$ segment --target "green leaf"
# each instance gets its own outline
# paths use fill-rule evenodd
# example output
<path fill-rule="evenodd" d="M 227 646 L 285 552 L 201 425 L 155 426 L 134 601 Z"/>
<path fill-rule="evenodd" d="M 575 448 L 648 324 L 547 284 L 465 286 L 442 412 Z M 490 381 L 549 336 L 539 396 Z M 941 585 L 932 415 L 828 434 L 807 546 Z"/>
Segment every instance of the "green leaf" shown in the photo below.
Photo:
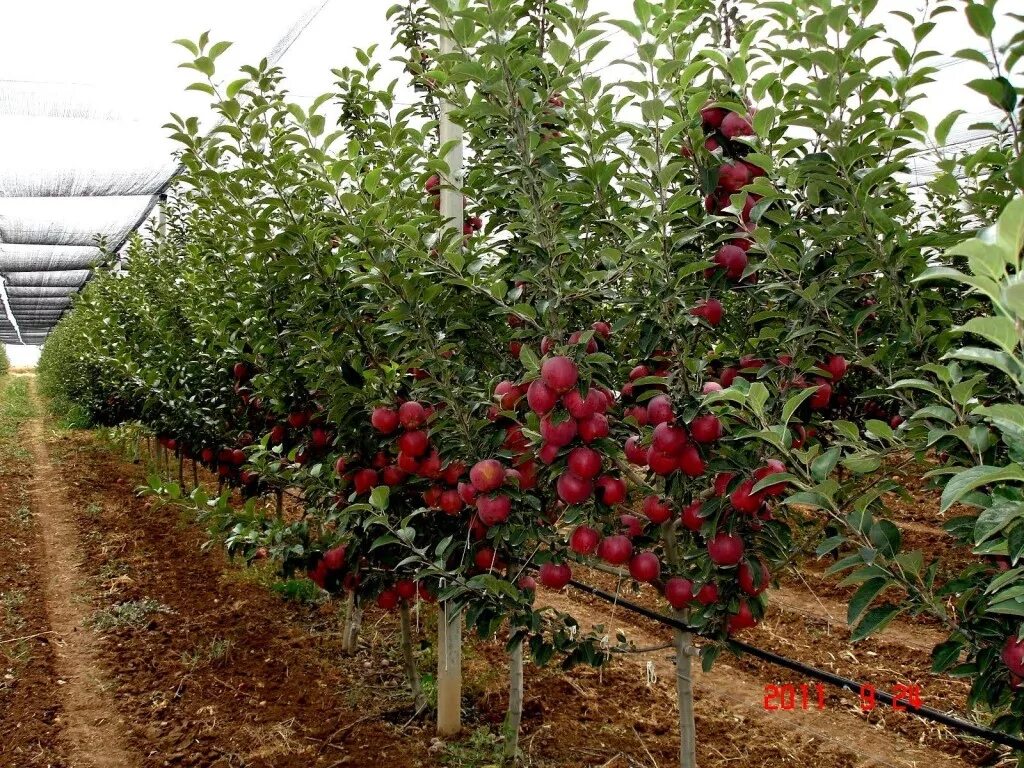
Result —
<path fill-rule="evenodd" d="M 875 522 L 870 531 L 869 536 L 870 541 L 883 556 L 893 558 L 899 551 L 901 543 L 901 536 L 899 528 L 890 521 L 882 519 Z"/>
<path fill-rule="evenodd" d="M 855 626 L 861 617 L 871 604 L 889 585 L 889 579 L 882 577 L 874 577 L 861 584 L 849 602 L 847 621 L 850 626 Z"/>
<path fill-rule="evenodd" d="M 974 489 L 987 485 L 1009 481 L 1018 482 L 1024 482 L 1024 468 L 1018 465 L 1011 465 L 1004 467 L 998 467 L 986 465 L 979 465 L 965 470 L 952 477 L 942 492 L 940 503 L 940 512 L 944 512 Z"/>
<path fill-rule="evenodd" d="M 823 482 L 835 468 L 841 456 L 841 450 L 838 446 L 834 446 L 813 461 L 810 468 L 812 476 L 819 483 Z"/>
<path fill-rule="evenodd" d="M 959 660 L 960 653 L 964 647 L 964 642 L 959 640 L 948 640 L 934 647 L 932 654 L 932 670 L 937 673 L 945 672 Z"/>
<path fill-rule="evenodd" d="M 817 387 L 807 387 L 788 398 L 782 412 L 781 425 L 787 426 L 792 416 L 803 402 L 814 395 L 817 391 Z"/>
<path fill-rule="evenodd" d="M 1012 113 L 1017 105 L 1017 95 L 1016 90 L 1010 81 L 1001 76 L 991 79 L 976 79 L 966 83 L 969 88 L 987 97 L 991 104 L 1005 112 Z"/>
<path fill-rule="evenodd" d="M 896 606 L 888 605 L 883 605 L 872 609 L 865 615 L 851 634 L 851 641 L 856 642 L 881 631 L 901 613 L 902 609 Z"/>
<path fill-rule="evenodd" d="M 1002 352 L 980 347 L 965 347 L 946 353 L 942 359 L 955 359 L 983 364 L 996 368 L 1014 379 L 1018 378 L 1020 374 L 1020 363 L 1013 357 Z"/>
<path fill-rule="evenodd" d="M 983 337 L 1000 347 L 1003 351 L 1012 354 L 1019 340 L 1015 323 L 1007 317 L 974 317 L 962 326 L 958 326 L 953 330 L 964 333 L 971 333 Z"/>
<path fill-rule="evenodd" d="M 999 533 L 1022 516 L 1022 510 L 1024 506 L 1020 503 L 1005 502 L 996 504 L 980 513 L 974 525 L 974 542 L 976 546 L 981 544 L 988 539 Z"/>
<path fill-rule="evenodd" d="M 390 492 L 390 487 L 386 485 L 382 485 L 374 488 L 371 492 L 369 500 L 372 507 L 378 510 L 384 510 L 388 507 Z"/>
<path fill-rule="evenodd" d="M 967 5 L 965 12 L 969 23 L 973 31 L 980 36 L 984 38 L 989 38 L 994 30 L 995 26 L 995 19 L 993 14 L 989 7 L 979 2 L 974 2 Z"/>

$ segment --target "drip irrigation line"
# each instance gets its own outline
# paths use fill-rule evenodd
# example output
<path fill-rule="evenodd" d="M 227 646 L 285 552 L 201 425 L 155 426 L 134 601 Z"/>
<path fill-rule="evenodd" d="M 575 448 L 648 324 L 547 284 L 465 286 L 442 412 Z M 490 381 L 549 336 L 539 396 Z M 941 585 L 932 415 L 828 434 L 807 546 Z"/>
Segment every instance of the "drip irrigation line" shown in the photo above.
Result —
<path fill-rule="evenodd" d="M 876 689 L 875 700 L 891 706 L 897 697 L 906 711 L 924 719 L 939 723 L 955 730 L 1024 752 L 1024 740 L 1005 733 L 999 732 L 925 706 L 913 707 L 902 698 Z M 741 641 L 730 640 L 728 644 L 735 649 L 765 661 L 842 689 L 859 692 L 863 687 L 862 683 L 776 654 Z M 596 587 L 571 579 L 568 584 L 576 589 L 608 602 L 613 603 L 633 613 L 678 630 L 699 634 L 700 630 L 682 621 L 648 608 Z"/>

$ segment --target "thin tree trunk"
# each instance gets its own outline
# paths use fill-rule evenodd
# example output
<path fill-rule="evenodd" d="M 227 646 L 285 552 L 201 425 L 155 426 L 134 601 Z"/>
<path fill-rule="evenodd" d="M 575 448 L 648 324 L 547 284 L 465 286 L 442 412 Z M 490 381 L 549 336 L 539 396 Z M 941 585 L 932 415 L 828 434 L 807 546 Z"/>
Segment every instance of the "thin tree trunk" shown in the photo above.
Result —
<path fill-rule="evenodd" d="M 523 707 L 524 685 L 524 673 L 523 642 L 521 638 L 513 646 L 509 653 L 509 665 L 510 687 L 509 701 L 506 719 L 504 727 L 504 754 L 507 759 L 514 760 L 518 753 L 520 731 Z"/>
<path fill-rule="evenodd" d="M 276 515 L 279 520 L 283 517 L 283 489 L 276 489 Z"/>
<path fill-rule="evenodd" d="M 404 663 L 410 688 L 414 701 L 414 711 L 419 712 L 423 706 L 424 702 L 419 673 L 413 649 L 413 637 L 411 623 L 411 614 L 408 602 L 404 600 L 400 604 L 401 635 Z"/>
<path fill-rule="evenodd" d="M 357 650 L 359 632 L 361 627 L 362 609 L 358 604 L 354 592 L 350 592 L 347 599 L 346 608 L 346 618 L 343 632 L 342 643 L 342 650 L 347 655 L 354 655 Z"/>
<path fill-rule="evenodd" d="M 692 677 L 692 660 L 694 653 L 691 633 L 677 630 L 674 638 L 676 650 L 676 682 L 679 717 L 680 744 L 679 759 L 680 768 L 696 768 L 695 731 L 694 708 Z"/>
<path fill-rule="evenodd" d="M 197 460 L 193 455 L 192 464 L 193 487 L 198 489 L 199 485 L 198 473 Z"/>
<path fill-rule="evenodd" d="M 438 634 L 438 675 L 437 732 L 439 736 L 453 736 L 461 731 L 462 648 L 462 611 L 449 606 L 447 602 L 439 605 Z"/>
<path fill-rule="evenodd" d="M 185 490 L 184 481 L 184 459 L 182 453 L 178 452 L 177 458 L 178 470 L 178 483 L 183 495 Z"/>

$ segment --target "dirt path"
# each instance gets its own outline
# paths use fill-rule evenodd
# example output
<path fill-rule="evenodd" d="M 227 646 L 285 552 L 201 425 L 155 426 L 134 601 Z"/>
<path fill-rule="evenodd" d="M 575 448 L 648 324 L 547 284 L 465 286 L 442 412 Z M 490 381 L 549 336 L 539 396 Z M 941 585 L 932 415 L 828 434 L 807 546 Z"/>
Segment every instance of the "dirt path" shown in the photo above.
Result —
<path fill-rule="evenodd" d="M 81 569 L 80 543 L 73 512 L 65 496 L 63 478 L 52 465 L 45 438 L 43 417 L 37 415 L 27 423 L 23 433 L 33 457 L 34 474 L 29 487 L 31 509 L 39 527 L 42 545 L 40 578 L 50 628 L 53 632 L 58 686 L 65 718 L 64 735 L 69 744 L 73 767 L 80 768 L 133 768 L 140 761 L 129 750 L 122 722 L 118 718 L 109 678 L 100 662 L 96 636 L 86 626 L 90 613 L 90 602 L 83 586 L 89 581 Z M 33 383 L 33 399 L 37 402 Z"/>
<path fill-rule="evenodd" d="M 720 660 L 709 674 L 703 674 L 698 663 L 694 665 L 696 709 L 727 707 L 749 718 L 770 721 L 773 727 L 816 739 L 839 754 L 855 752 L 858 767 L 879 766 L 895 768 L 962 768 L 970 764 L 942 752 L 916 743 L 896 733 L 878 728 L 855 713 L 832 709 L 804 712 L 767 712 L 763 708 L 764 679 L 750 675 Z M 609 631 L 622 626 L 630 640 L 639 647 L 659 647 L 669 639 L 670 635 L 650 632 L 632 621 L 621 611 L 589 606 L 564 594 L 543 590 L 542 597 L 544 604 L 574 614 L 584 629 L 591 625 L 604 625 Z M 659 679 L 673 681 L 676 669 L 668 651 L 649 654 L 625 655 L 625 663 L 641 666 L 653 663 Z"/>

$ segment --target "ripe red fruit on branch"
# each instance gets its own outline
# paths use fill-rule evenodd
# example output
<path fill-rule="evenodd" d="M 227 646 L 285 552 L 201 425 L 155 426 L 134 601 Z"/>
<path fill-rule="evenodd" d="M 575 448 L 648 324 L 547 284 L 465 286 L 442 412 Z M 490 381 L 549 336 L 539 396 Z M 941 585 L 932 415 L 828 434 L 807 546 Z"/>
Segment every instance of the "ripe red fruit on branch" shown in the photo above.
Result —
<path fill-rule="evenodd" d="M 727 109 L 720 107 L 706 106 L 701 109 L 700 114 L 703 127 L 706 132 L 718 129 L 721 125 L 723 121 L 730 113 Z"/>
<path fill-rule="evenodd" d="M 633 368 L 628 375 L 628 380 L 631 382 L 650 376 L 652 372 L 646 365 L 638 365 Z"/>
<path fill-rule="evenodd" d="M 537 454 L 540 461 L 546 465 L 551 465 L 557 458 L 562 446 L 546 443 L 540 449 Z"/>
<path fill-rule="evenodd" d="M 624 448 L 624 452 L 627 459 L 630 463 L 639 466 L 646 466 L 648 462 L 648 457 L 649 453 L 648 449 L 640 444 L 640 439 L 636 436 L 632 436 L 627 439 Z"/>
<path fill-rule="evenodd" d="M 241 382 L 248 381 L 251 376 L 251 373 L 248 365 L 244 362 L 239 361 L 235 363 L 232 369 L 233 375 L 236 380 Z"/>
<path fill-rule="evenodd" d="M 704 474 L 706 470 L 706 465 L 704 461 L 696 447 L 689 444 L 683 447 L 679 455 L 679 469 L 686 475 L 690 477 L 698 477 Z"/>
<path fill-rule="evenodd" d="M 848 363 L 842 355 L 831 355 L 823 366 L 819 366 L 830 373 L 833 382 L 839 381 L 844 375 L 848 367 Z"/>
<path fill-rule="evenodd" d="M 832 388 L 828 382 L 818 377 L 816 381 L 817 390 L 808 400 L 810 406 L 812 410 L 822 410 L 828 407 L 831 398 Z"/>
<path fill-rule="evenodd" d="M 609 323 L 602 321 L 597 321 L 592 324 L 592 329 L 594 330 L 595 334 L 603 338 L 607 339 L 611 336 L 612 328 Z"/>
<path fill-rule="evenodd" d="M 241 466 L 245 463 L 246 459 L 246 455 L 244 451 L 240 449 L 234 449 L 231 453 L 231 463 L 236 466 Z"/>
<path fill-rule="evenodd" d="M 486 459 L 478 462 L 471 468 L 469 475 L 473 487 L 480 493 L 489 493 L 501 487 L 505 478 L 505 469 L 501 462 L 495 459 Z"/>
<path fill-rule="evenodd" d="M 503 410 L 512 410 L 520 398 L 521 394 L 517 386 L 508 380 L 503 380 L 496 385 L 494 393 L 499 399 L 499 404 Z"/>
<path fill-rule="evenodd" d="M 344 475 L 347 469 L 347 463 L 346 458 L 343 456 L 337 459 L 335 465 L 335 469 L 336 473 L 340 476 Z"/>
<path fill-rule="evenodd" d="M 283 443 L 287 437 L 287 429 L 284 425 L 278 424 L 271 428 L 269 439 L 269 444 L 273 446 L 278 445 Z"/>
<path fill-rule="evenodd" d="M 427 433 L 421 430 L 413 430 L 403 433 L 398 440 L 398 445 L 401 452 L 411 457 L 421 457 L 427 450 L 429 442 Z"/>
<path fill-rule="evenodd" d="M 558 394 L 563 394 L 576 386 L 579 376 L 578 368 L 573 360 L 564 356 L 556 356 L 545 360 L 541 367 L 541 377 L 545 384 Z"/>
<path fill-rule="evenodd" d="M 738 581 L 741 588 L 745 593 L 751 596 L 757 596 L 766 590 L 769 585 L 770 574 L 767 568 L 761 560 L 755 560 L 756 564 L 756 569 L 751 567 L 746 561 L 740 563 L 738 571 Z"/>
<path fill-rule="evenodd" d="M 609 435 L 609 426 L 607 418 L 603 413 L 595 413 L 590 416 L 578 422 L 578 433 L 581 440 L 585 443 L 590 444 L 596 440 L 604 438 Z"/>
<path fill-rule="evenodd" d="M 759 510 L 763 500 L 763 493 L 753 493 L 755 481 L 751 479 L 747 479 L 742 482 L 730 495 L 729 499 L 732 506 L 738 511 L 744 514 L 753 515 Z"/>
<path fill-rule="evenodd" d="M 440 497 L 438 506 L 447 514 L 453 516 L 457 516 L 461 511 L 463 507 L 463 502 L 457 490 L 453 489 L 448 489 L 443 491 Z"/>
<path fill-rule="evenodd" d="M 207 448 L 202 449 L 200 456 L 201 461 L 206 464 L 211 464 L 215 457 L 215 453 L 212 448 L 207 447 Z"/>
<path fill-rule="evenodd" d="M 608 476 L 602 476 L 594 483 L 597 490 L 599 500 L 606 505 L 611 506 L 624 502 L 627 495 L 627 489 L 625 481 L 620 478 Z"/>
<path fill-rule="evenodd" d="M 689 426 L 691 436 L 696 442 L 705 444 L 717 441 L 722 436 L 722 426 L 720 420 L 714 414 L 707 414 L 693 419 Z"/>
<path fill-rule="evenodd" d="M 346 552 L 346 548 L 343 544 L 325 551 L 322 563 L 330 571 L 336 571 L 341 569 L 344 565 Z"/>
<path fill-rule="evenodd" d="M 644 513 L 652 523 L 661 524 L 668 521 L 672 515 L 672 510 L 669 502 L 656 495 L 649 495 L 644 500 L 642 509 Z"/>
<path fill-rule="evenodd" d="M 679 610 L 687 606 L 694 598 L 692 589 L 693 585 L 690 580 L 678 577 L 672 577 L 665 583 L 664 592 L 664 596 L 672 608 Z"/>
<path fill-rule="evenodd" d="M 288 422 L 291 427 L 295 429 L 302 429 L 309 422 L 309 414 L 304 411 L 296 411 L 290 413 L 288 417 Z"/>
<path fill-rule="evenodd" d="M 657 556 L 653 552 L 645 551 L 637 554 L 629 561 L 629 570 L 631 577 L 640 582 L 651 582 L 659 578 L 660 574 L 660 562 Z"/>
<path fill-rule="evenodd" d="M 742 249 L 734 245 L 729 244 L 725 244 L 718 249 L 713 258 L 714 263 L 718 265 L 725 270 L 727 278 L 735 281 L 740 279 L 748 265 L 748 258 L 746 252 Z"/>
<path fill-rule="evenodd" d="M 368 468 L 364 468 L 355 472 L 353 479 L 354 488 L 357 495 L 362 495 L 367 493 L 379 484 L 378 474 L 375 470 Z"/>
<path fill-rule="evenodd" d="M 651 470 L 661 476 L 666 476 L 677 470 L 679 466 L 679 456 L 676 454 L 669 454 L 651 449 L 648 453 L 648 464 Z"/>
<path fill-rule="evenodd" d="M 538 414 L 545 414 L 552 410 L 558 401 L 558 397 L 556 393 L 539 378 L 530 384 L 527 391 L 527 401 L 531 409 Z"/>
<path fill-rule="evenodd" d="M 746 117 L 734 112 L 730 112 L 723 119 L 720 126 L 721 133 L 728 139 L 734 139 L 743 136 L 753 136 L 754 132 L 753 127 Z"/>
<path fill-rule="evenodd" d="M 457 488 L 458 493 L 463 502 L 468 505 L 474 505 L 478 494 L 474 486 L 470 483 L 459 482 Z"/>
<path fill-rule="evenodd" d="M 568 445 L 577 436 L 577 422 L 571 418 L 567 418 L 560 422 L 556 422 L 552 419 L 551 414 L 547 414 L 541 419 L 540 426 L 540 434 L 548 444 L 560 447 Z"/>
<path fill-rule="evenodd" d="M 398 604 L 400 599 L 398 593 L 392 589 L 386 589 L 379 594 L 376 601 L 379 608 L 386 610 L 393 610 Z"/>
<path fill-rule="evenodd" d="M 722 303 L 716 299 L 708 299 L 703 301 L 691 310 L 690 314 L 694 316 L 703 318 L 707 323 L 713 327 L 717 326 L 721 321 L 724 313 Z"/>
<path fill-rule="evenodd" d="M 567 459 L 567 465 L 570 472 L 583 479 L 587 480 L 592 479 L 600 473 L 602 461 L 600 454 L 589 448 L 580 446 L 572 449 L 569 453 Z"/>
<path fill-rule="evenodd" d="M 478 515 L 482 523 L 488 527 L 506 522 L 509 516 L 511 508 L 511 501 L 509 497 L 502 495 L 495 496 L 478 496 L 476 503 Z"/>
<path fill-rule="evenodd" d="M 311 446 L 315 449 L 322 449 L 326 447 L 330 439 L 329 433 L 323 427 L 316 427 L 311 431 L 310 442 Z"/>
<path fill-rule="evenodd" d="M 737 536 L 724 532 L 720 532 L 709 541 L 707 547 L 711 561 L 719 566 L 726 567 L 734 566 L 741 560 L 744 550 L 742 539 Z"/>
<path fill-rule="evenodd" d="M 400 451 L 397 458 L 396 463 L 401 470 L 409 474 L 415 474 L 419 472 L 420 467 L 420 463 L 417 457 L 403 451 Z"/>
<path fill-rule="evenodd" d="M 483 547 L 474 554 L 474 565 L 482 571 L 501 570 L 507 565 L 499 558 L 491 547 Z"/>
<path fill-rule="evenodd" d="M 727 193 L 733 193 L 737 192 L 745 186 L 750 183 L 751 179 L 749 170 L 742 162 L 728 162 L 720 166 L 718 178 L 718 189 Z"/>
<path fill-rule="evenodd" d="M 614 535 L 602 539 L 597 550 L 597 555 L 610 564 L 615 565 L 621 565 L 625 563 L 630 559 L 633 549 L 630 539 L 624 535 Z"/>
<path fill-rule="evenodd" d="M 573 389 L 562 396 L 562 403 L 573 418 L 580 420 L 587 418 L 597 411 L 595 407 L 596 402 L 592 401 L 588 402 L 590 393 L 594 393 L 597 391 L 592 388 L 588 394 L 588 398 L 584 398 L 577 389 Z M 602 397 L 598 392 L 597 397 Z"/>
<path fill-rule="evenodd" d="M 385 485 L 392 487 L 398 486 L 405 482 L 408 477 L 407 473 L 399 467 L 395 465 L 388 465 L 381 470 L 381 478 Z"/>
<path fill-rule="evenodd" d="M 430 176 L 425 184 L 425 191 L 431 195 L 440 195 L 441 180 L 439 175 L 435 174 Z"/>
<path fill-rule="evenodd" d="M 740 598 L 738 612 L 727 619 L 727 627 L 730 634 L 733 634 L 748 628 L 756 627 L 757 621 L 753 615 L 746 600 Z"/>
<path fill-rule="evenodd" d="M 598 349 L 597 341 L 592 337 L 587 341 L 586 350 L 588 354 L 596 353 Z M 576 331 L 570 335 L 568 344 L 572 345 L 576 345 L 580 343 L 582 339 L 582 331 Z"/>
<path fill-rule="evenodd" d="M 681 515 L 681 521 L 683 526 L 689 530 L 694 531 L 699 531 L 704 523 L 704 519 L 701 515 L 702 507 L 702 503 L 698 501 L 690 504 L 683 508 Z"/>
<path fill-rule="evenodd" d="M 584 503 L 592 496 L 594 489 L 593 483 L 589 480 L 583 479 L 569 472 L 564 472 L 558 479 L 556 483 L 556 491 L 559 498 L 565 503 L 571 505 Z"/>
<path fill-rule="evenodd" d="M 548 562 L 541 565 L 538 572 L 539 580 L 544 586 L 554 590 L 559 590 L 563 588 L 568 584 L 572 577 L 572 573 L 570 567 L 565 564 L 557 564 Z"/>
<path fill-rule="evenodd" d="M 375 408 L 373 414 L 370 415 L 370 422 L 376 430 L 382 434 L 390 434 L 398 428 L 398 412 L 390 408 Z"/>
<path fill-rule="evenodd" d="M 784 463 L 776 459 L 769 459 L 764 467 L 759 468 L 753 472 L 754 483 L 776 474 L 785 473 L 786 469 Z M 785 493 L 786 489 L 786 482 L 781 482 L 762 489 L 761 493 L 766 496 L 777 496 Z"/>
<path fill-rule="evenodd" d="M 426 421 L 427 413 L 425 409 L 419 402 L 413 401 L 409 401 L 401 404 L 398 410 L 398 416 L 402 427 L 408 430 L 416 429 L 423 425 Z"/>
<path fill-rule="evenodd" d="M 656 425 L 672 421 L 674 417 L 671 400 L 667 395 L 657 395 L 648 402 L 647 409 L 647 418 L 648 424 Z"/>
<path fill-rule="evenodd" d="M 395 585 L 395 590 L 401 599 L 408 601 L 412 600 L 415 596 L 417 592 L 417 588 L 416 583 L 408 579 L 399 580 Z"/>
<path fill-rule="evenodd" d="M 1024 641 L 1018 641 L 1015 634 L 1007 637 L 1002 649 L 1001 656 L 1003 662 L 1012 673 L 1020 677 L 1024 677 Z"/>
<path fill-rule="evenodd" d="M 570 548 L 575 552 L 582 555 L 588 555 L 595 551 L 599 543 L 601 537 L 598 531 L 591 527 L 586 525 L 579 525 L 573 532 L 570 537 L 569 544 Z"/>
<path fill-rule="evenodd" d="M 678 454 L 686 443 L 687 439 L 686 433 L 684 429 L 672 425 L 666 422 L 658 424 L 653 430 L 652 439 L 652 449 L 667 454 Z"/>
<path fill-rule="evenodd" d="M 713 583 L 708 583 L 701 587 L 695 595 L 696 600 L 706 607 L 713 604 L 718 600 L 719 594 L 717 585 Z"/>
<path fill-rule="evenodd" d="M 621 514 L 619 518 L 624 535 L 631 539 L 641 537 L 644 532 L 644 527 L 642 522 L 637 516 L 630 514 Z"/>

